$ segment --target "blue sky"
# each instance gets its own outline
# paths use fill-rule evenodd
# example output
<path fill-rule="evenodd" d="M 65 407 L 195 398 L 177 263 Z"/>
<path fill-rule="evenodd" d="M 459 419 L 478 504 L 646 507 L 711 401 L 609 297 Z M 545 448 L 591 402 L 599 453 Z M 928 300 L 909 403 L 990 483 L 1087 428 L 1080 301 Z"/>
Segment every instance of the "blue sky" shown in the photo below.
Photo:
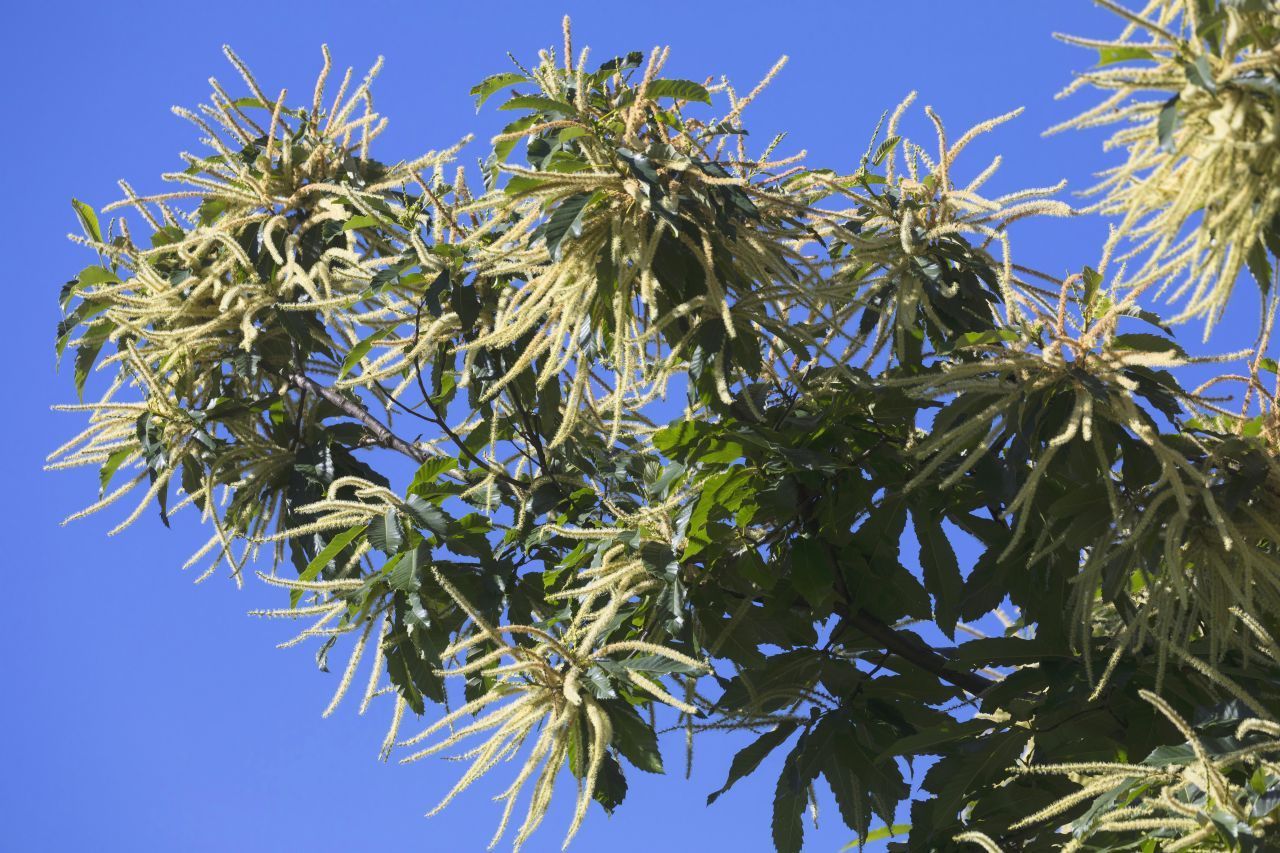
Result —
<path fill-rule="evenodd" d="M 1054 29 L 1103 36 L 1116 28 L 1085 0 L 943 0 L 648 3 L 362 2 L 95 3 L 46 0 L 9 9 L 0 42 L 11 129 L 2 138 L 0 228 L 8 260 L 7 401 L 0 474 L 10 641 L 0 664 L 8 689 L 0 707 L 0 850 L 310 851 L 384 849 L 463 851 L 482 850 L 496 815 L 492 785 L 466 794 L 439 817 L 422 818 L 455 779 L 457 766 L 428 761 L 404 767 L 376 762 L 387 709 L 319 718 L 338 676 L 317 673 L 308 650 L 276 651 L 290 626 L 248 618 L 246 610 L 278 604 L 278 596 L 255 586 L 239 593 L 221 576 L 196 588 L 178 569 L 198 539 L 190 518 L 166 532 L 151 515 L 116 538 L 103 535 L 120 517 L 109 512 L 62 529 L 58 521 L 93 499 L 96 473 L 42 473 L 44 455 L 80 429 L 75 416 L 49 412 L 49 405 L 72 398 L 69 369 L 54 375 L 52 347 L 59 285 L 92 259 L 63 238 L 76 226 L 68 200 L 74 195 L 98 207 L 117 198 L 118 177 L 146 191 L 196 142 L 169 106 L 204 101 L 208 76 L 236 81 L 218 47 L 232 43 L 269 90 L 308 94 L 326 41 L 338 64 L 364 69 L 381 53 L 387 65 L 375 89 L 379 110 L 392 118 L 379 157 L 388 161 L 451 144 L 469 131 L 484 139 L 500 125 L 492 109 L 476 117 L 467 89 L 506 66 L 506 50 L 525 58 L 558 41 L 561 14 L 573 15 L 576 44 L 590 44 L 597 60 L 663 43 L 673 47 L 667 76 L 697 78 L 722 72 L 747 89 L 785 52 L 792 63 L 748 113 L 755 140 L 790 130 L 781 152 L 807 148 L 812 162 L 845 169 L 856 162 L 880 113 L 914 88 L 941 113 L 954 134 L 983 119 L 1025 105 L 1025 116 L 973 147 L 961 169 L 978 170 L 999 150 L 1007 161 L 992 189 L 1050 185 L 1065 176 L 1077 190 L 1107 161 L 1094 134 L 1040 138 L 1040 131 L 1093 102 L 1087 94 L 1064 104 L 1051 96 L 1092 58 L 1051 39 Z M 739 740 L 726 737 L 701 744 L 691 780 L 631 773 L 628 800 L 613 818 L 595 810 L 574 847 L 584 851 L 767 851 L 776 760 L 706 810 L 704 796 L 719 786 Z M 1026 226 L 1012 235 L 1018 259 L 1060 275 L 1094 261 L 1106 226 L 1091 218 Z M 1217 350 L 1251 344 L 1256 300 L 1250 291 L 1210 343 Z M 850 838 L 832 807 L 807 837 L 806 851 L 836 851 Z M 569 802 L 562 801 L 527 850 L 558 850 Z M 669 769 L 682 765 L 681 737 L 663 742 Z M 907 128 L 932 145 L 918 110 Z"/>

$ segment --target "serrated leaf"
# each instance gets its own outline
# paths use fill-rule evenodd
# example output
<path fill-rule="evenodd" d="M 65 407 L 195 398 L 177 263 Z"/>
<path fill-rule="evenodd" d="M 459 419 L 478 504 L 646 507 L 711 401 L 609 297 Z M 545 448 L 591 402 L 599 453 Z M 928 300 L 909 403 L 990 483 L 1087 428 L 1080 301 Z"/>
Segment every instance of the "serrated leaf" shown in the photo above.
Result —
<path fill-rule="evenodd" d="M 855 831 L 860 839 L 865 839 L 868 834 L 871 817 L 871 813 L 866 794 L 857 777 L 852 770 L 841 763 L 833 752 L 828 752 L 823 761 L 822 772 L 832 792 L 841 815 L 847 826 Z"/>
<path fill-rule="evenodd" d="M 368 353 L 375 343 L 385 338 L 392 333 L 393 329 L 385 328 L 375 332 L 357 343 L 345 356 L 336 378 L 341 379 L 358 364 Z"/>
<path fill-rule="evenodd" d="M 680 79 L 660 79 L 651 81 L 645 92 L 645 96 L 652 99 L 663 97 L 670 97 L 677 100 L 701 102 L 708 105 L 712 103 L 710 95 L 703 86 L 693 81 Z"/>
<path fill-rule="evenodd" d="M 396 554 L 403 544 L 403 534 L 400 527 L 396 510 L 390 508 L 383 517 L 369 522 L 367 536 L 370 544 L 387 555 Z"/>
<path fill-rule="evenodd" d="M 91 206 L 72 197 L 71 203 L 83 230 L 88 237 L 95 242 L 102 243 L 103 239 L 96 213 Z"/>
<path fill-rule="evenodd" d="M 613 733 L 612 744 L 632 765 L 645 772 L 661 774 L 665 772 L 661 756 L 657 734 L 631 705 L 623 701 L 609 701 L 605 706 L 612 725 Z"/>
<path fill-rule="evenodd" d="M 107 487 L 115 473 L 123 462 L 136 452 L 133 448 L 123 448 L 113 452 L 102 466 L 99 473 L 100 487 L 100 498 L 104 495 Z"/>
<path fill-rule="evenodd" d="M 319 671 L 327 673 L 330 671 L 328 667 L 328 656 L 329 652 L 336 643 L 338 638 L 337 636 L 329 636 L 316 651 L 315 656 L 317 667 Z"/>
<path fill-rule="evenodd" d="M 576 109 L 572 105 L 544 96 L 521 96 L 517 95 L 508 100 L 499 107 L 500 110 L 528 109 L 540 112 L 549 112 L 567 115 L 572 115 L 576 113 Z"/>
<path fill-rule="evenodd" d="M 351 528 L 336 535 L 326 545 L 307 565 L 299 575 L 298 581 L 309 582 L 314 581 L 325 567 L 331 562 L 348 546 L 365 531 L 366 527 L 362 525 Z M 303 593 L 302 589 L 290 589 L 290 607 L 296 607 Z"/>
<path fill-rule="evenodd" d="M 779 853 L 799 853 L 803 844 L 804 829 L 802 817 L 804 809 L 808 802 L 808 785 L 811 780 L 802 774 L 798 766 L 804 746 L 803 736 L 785 760 L 776 785 L 771 826 L 775 850 Z"/>
<path fill-rule="evenodd" d="M 898 755 L 938 754 L 942 751 L 935 748 L 979 737 L 991 727 L 989 722 L 984 720 L 971 720 L 962 722 L 950 722 L 928 728 L 899 739 L 875 757 L 876 762 Z"/>
<path fill-rule="evenodd" d="M 479 83 L 471 88 L 469 93 L 476 98 L 475 104 L 477 113 L 489 97 L 503 89 L 523 82 L 527 82 L 527 78 L 522 74 L 514 72 L 506 72 L 487 77 Z"/>
<path fill-rule="evenodd" d="M 85 384 L 106 339 L 106 331 L 115 326 L 108 321 L 100 320 L 92 325 L 86 334 L 83 343 L 77 347 L 74 361 L 73 380 L 78 396 L 82 397 Z M 102 334 L 94 334 L 94 330 L 100 330 Z"/>
<path fill-rule="evenodd" d="M 953 639 L 962 603 L 964 582 L 960 572 L 955 552 L 941 525 L 941 520 L 931 516 L 930 509 L 918 506 L 912 509 L 912 521 L 920 547 L 920 559 L 926 591 L 934 597 L 934 617 L 938 626 L 949 639 Z"/>
<path fill-rule="evenodd" d="M 824 544 L 808 537 L 800 537 L 792 543 L 789 563 L 791 580 L 796 589 L 815 610 L 824 607 L 832 597 L 836 574 L 834 566 Z"/>
<path fill-rule="evenodd" d="M 455 457 L 447 456 L 440 456 L 428 460 L 419 467 L 408 489 L 408 493 L 415 494 L 430 491 L 442 475 L 458 467 L 458 461 Z"/>
<path fill-rule="evenodd" d="M 1023 665 L 1036 662 L 1070 658 L 1070 652 L 1063 643 L 1042 637 L 1027 639 L 1016 637 L 990 637 L 971 640 L 958 646 L 951 656 L 960 665 Z"/>
<path fill-rule="evenodd" d="M 416 494 L 410 494 L 406 500 L 407 510 L 409 516 L 416 526 L 427 529 L 432 533 L 442 538 L 447 534 L 449 518 L 439 507 Z"/>
<path fill-rule="evenodd" d="M 979 332 L 967 332 L 956 336 L 951 348 L 956 349 L 965 347 L 988 346 L 1019 341 L 1022 337 L 1016 332 L 1009 329 L 998 329 Z"/>
<path fill-rule="evenodd" d="M 536 124 L 537 115 L 527 115 L 514 121 L 504 127 L 500 135 L 508 137 L 494 143 L 494 160 L 498 163 L 504 162 L 514 148 L 519 138 L 513 135 Z"/>
<path fill-rule="evenodd" d="M 77 282 L 81 285 L 91 285 L 107 283 L 116 283 L 120 280 L 115 273 L 101 266 L 93 265 L 85 268 L 76 275 Z"/>
<path fill-rule="evenodd" d="M 737 752 L 732 760 L 726 781 L 722 787 L 708 796 L 707 805 L 713 804 L 721 795 L 729 790 L 737 781 L 753 772 L 774 749 L 788 739 L 797 730 L 798 722 L 791 720 L 780 722 L 774 729 L 763 734 L 759 738 Z"/>
<path fill-rule="evenodd" d="M 901 137 L 897 135 L 893 135 L 888 137 L 882 141 L 875 151 L 871 161 L 873 165 L 879 166 L 889 157 L 901 141 Z"/>
<path fill-rule="evenodd" d="M 606 813 L 612 814 L 625 798 L 628 788 L 625 776 L 619 763 L 613 755 L 606 751 L 599 769 L 595 788 L 592 793 L 592 798 L 603 807 Z"/>
<path fill-rule="evenodd" d="M 594 195 L 590 193 L 578 193 L 565 198 L 554 210 L 543 227 L 542 232 L 547 248 L 553 259 L 558 261 L 561 256 L 561 247 L 567 237 L 577 237 L 581 235 L 583 218 L 587 207 Z"/>
<path fill-rule="evenodd" d="M 1113 348 L 1134 350 L 1144 352 L 1158 353 L 1171 352 L 1180 357 L 1186 357 L 1185 350 L 1174 341 L 1159 335 L 1147 333 L 1125 333 L 1127 334 L 1116 335 L 1112 342 Z"/>

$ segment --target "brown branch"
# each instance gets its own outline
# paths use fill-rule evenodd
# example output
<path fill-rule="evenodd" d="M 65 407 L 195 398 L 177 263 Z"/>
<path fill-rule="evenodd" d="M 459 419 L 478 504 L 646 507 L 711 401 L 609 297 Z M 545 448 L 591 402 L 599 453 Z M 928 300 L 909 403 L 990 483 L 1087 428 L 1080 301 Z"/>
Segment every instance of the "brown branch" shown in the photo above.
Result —
<path fill-rule="evenodd" d="M 309 391 L 333 405 L 348 416 L 360 422 L 372 435 L 379 445 L 396 451 L 411 458 L 420 463 L 427 461 L 432 454 L 397 436 L 385 425 L 373 417 L 364 407 L 342 395 L 334 389 L 324 386 L 302 373 L 296 373 L 289 376 L 289 382 L 300 390 Z"/>
<path fill-rule="evenodd" d="M 871 638 L 882 648 L 945 682 L 975 695 L 979 695 L 996 683 L 973 671 L 949 669 L 951 661 L 913 635 L 896 630 L 863 608 L 855 608 L 853 598 L 839 570 L 834 573 L 838 596 L 835 611 L 851 626 Z M 839 565 L 839 555 L 828 542 L 826 548 L 833 565 Z M 885 442 L 883 437 L 859 457 L 859 461 Z M 809 509 L 803 502 L 798 516 L 804 521 Z"/>

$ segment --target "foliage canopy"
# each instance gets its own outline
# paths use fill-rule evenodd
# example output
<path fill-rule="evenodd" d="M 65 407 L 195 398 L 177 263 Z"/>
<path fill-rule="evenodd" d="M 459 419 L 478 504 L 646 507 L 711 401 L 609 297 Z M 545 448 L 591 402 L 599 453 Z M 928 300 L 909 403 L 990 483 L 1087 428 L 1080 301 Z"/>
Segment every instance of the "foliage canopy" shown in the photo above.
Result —
<path fill-rule="evenodd" d="M 1137 11 L 1099 0 L 1125 22 L 1117 40 L 1064 39 L 1098 51 L 1099 63 L 1067 89 L 1098 87 L 1109 95 L 1066 126 L 1120 125 L 1108 144 L 1126 158 L 1103 176 L 1093 208 L 1116 223 L 1095 264 L 1062 281 L 1014 261 L 1008 228 L 1028 216 L 1070 216 L 1056 186 L 990 197 L 982 192 L 1000 160 L 960 178 L 966 146 L 1016 111 L 953 138 L 927 106 L 937 137 L 927 148 L 898 133 L 913 95 L 882 119 L 856 169 L 814 168 L 773 142 L 751 154 L 742 114 L 782 65 L 744 96 L 727 81 L 664 78 L 665 49 L 593 63 L 570 40 L 475 86 L 477 108 L 500 95 L 514 120 L 495 138 L 475 188 L 454 161 L 464 142 L 396 165 L 377 160 L 371 71 L 356 85 L 349 70 L 331 93 L 329 52 L 309 102 L 269 95 L 228 49 L 248 93 L 237 98 L 215 82 L 209 105 L 186 112 L 211 152 L 164 176 L 176 190 L 143 198 L 121 183 L 135 225 L 75 202 L 86 245 L 100 256 L 62 289 L 57 352 L 71 351 L 78 392 L 96 368 L 109 376 L 97 401 L 62 407 L 88 414 L 88 428 L 51 455 L 50 467 L 96 466 L 102 490 L 81 516 L 134 496 L 120 530 L 154 506 L 162 519 L 189 506 L 212 530 L 188 565 L 257 576 L 289 598 L 262 616 L 306 621 L 287 646 L 314 642 L 321 669 L 340 645 L 348 655 L 328 715 L 355 685 L 361 712 L 384 696 L 391 715 L 383 756 L 461 753 L 466 768 L 440 808 L 484 774 L 510 772 L 493 843 L 511 829 L 518 849 L 538 827 L 565 768 L 577 785 L 570 840 L 595 801 L 608 812 L 623 804 L 630 770 L 664 771 L 656 732 L 679 725 L 693 742 L 725 728 L 755 731 L 710 803 L 775 751 L 786 752 L 772 807 L 776 849 L 799 851 L 815 784 L 826 784 L 856 838 L 885 837 L 910 798 L 910 827 L 894 849 L 1257 850 L 1274 834 L 1280 796 L 1280 425 L 1274 360 L 1265 356 L 1276 316 L 1280 215 L 1280 6 L 1270 0 L 1153 0 Z M 1192 358 L 1175 339 L 1171 325 L 1200 319 L 1208 336 L 1240 274 L 1257 280 L 1264 319 L 1254 347 L 1216 359 Z M 1185 387 L 1188 366 L 1218 364 L 1210 381 Z M 935 758 L 912 798 L 909 761 Z M 903 537 L 919 543 L 919 572 L 904 566 Z M 1168 320 L 1154 311 L 1160 295 L 1180 306 Z"/>

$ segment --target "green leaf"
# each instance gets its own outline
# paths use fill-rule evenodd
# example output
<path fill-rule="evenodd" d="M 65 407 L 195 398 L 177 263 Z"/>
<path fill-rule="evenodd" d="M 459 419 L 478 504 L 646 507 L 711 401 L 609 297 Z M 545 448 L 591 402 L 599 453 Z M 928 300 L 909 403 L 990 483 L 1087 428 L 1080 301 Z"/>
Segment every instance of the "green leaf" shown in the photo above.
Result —
<path fill-rule="evenodd" d="M 566 115 L 576 115 L 576 110 L 572 105 L 542 96 L 514 96 L 498 108 L 502 110 L 529 109 L 542 113 L 548 112 Z"/>
<path fill-rule="evenodd" d="M 447 515 L 438 507 L 416 494 L 410 494 L 406 501 L 408 513 L 413 522 L 420 528 L 425 528 L 443 540 L 447 532 L 449 519 Z"/>
<path fill-rule="evenodd" d="M 107 320 L 103 319 L 92 324 L 86 332 L 83 338 L 83 343 L 77 347 L 74 363 L 73 379 L 78 395 L 82 397 L 84 386 L 110 331 L 114 328 L 114 324 Z"/>
<path fill-rule="evenodd" d="M 1217 88 L 1206 55 L 1200 54 L 1194 63 L 1184 63 L 1184 68 L 1188 81 L 1194 85 L 1205 90 L 1211 94 L 1216 94 Z"/>
<path fill-rule="evenodd" d="M 1167 152 L 1173 152 L 1173 138 L 1179 126 L 1178 97 L 1174 96 L 1165 102 L 1159 114 L 1157 124 L 1157 134 L 1160 147 Z"/>
<path fill-rule="evenodd" d="M 115 273 L 101 266 L 93 265 L 85 268 L 78 273 L 76 277 L 77 282 L 81 285 L 91 285 L 107 283 L 116 283 L 120 280 Z"/>
<path fill-rule="evenodd" d="M 236 106 L 244 108 L 253 108 L 274 111 L 276 106 L 276 102 L 265 102 L 260 99 L 251 97 L 240 97 L 231 102 Z M 302 110 L 281 107 L 281 113 L 292 116 L 301 116 Z"/>
<path fill-rule="evenodd" d="M 1264 297 L 1268 295 L 1274 280 L 1273 270 L 1264 242 L 1260 239 L 1253 244 L 1246 257 L 1248 267 L 1259 287 Z"/>
<path fill-rule="evenodd" d="M 603 704 L 612 724 L 613 735 L 612 744 L 632 765 L 645 772 L 661 774 L 664 770 L 657 735 L 630 704 L 621 700 L 608 700 Z"/>
<path fill-rule="evenodd" d="M 707 805 L 713 804 L 721 795 L 729 790 L 737 781 L 755 771 L 766 757 L 778 746 L 787 740 L 797 729 L 798 723 L 792 719 L 780 723 L 773 729 L 765 733 L 752 743 L 737 752 L 732 760 L 727 779 L 722 787 L 708 796 Z"/>
<path fill-rule="evenodd" d="M 1069 650 L 1061 643 L 1039 637 L 1028 639 L 1013 637 L 991 637 L 971 640 L 958 646 L 953 655 L 953 661 L 963 665 L 1021 665 L 1046 661 L 1055 658 L 1067 659 L 1071 656 Z"/>
<path fill-rule="evenodd" d="M 985 346 L 996 345 L 1001 343 L 1018 341 L 1022 338 L 1018 333 L 1010 329 L 999 329 L 979 332 L 968 332 L 961 334 L 956 337 L 952 346 L 955 349 L 966 347 Z"/>
<path fill-rule="evenodd" d="M 880 143 L 875 152 L 871 161 L 873 165 L 879 166 L 890 156 L 901 141 L 901 136 L 894 135 L 888 137 Z"/>
<path fill-rule="evenodd" d="M 440 476 L 458 467 L 458 461 L 455 457 L 447 456 L 440 456 L 428 460 L 420 466 L 409 486 L 408 490 L 409 494 L 420 494 L 424 496 L 429 493 L 434 491 Z"/>
<path fill-rule="evenodd" d="M 775 791 L 771 828 L 776 853 L 800 853 L 803 843 L 804 830 L 802 817 L 808 798 L 806 785 L 802 783 L 797 785 L 796 773 L 794 768 L 793 751 L 780 774 Z"/>
<path fill-rule="evenodd" d="M 712 103 L 710 95 L 703 86 L 693 81 L 680 79 L 661 79 L 651 81 L 645 92 L 646 97 L 653 99 L 664 97 L 670 97 L 677 100 L 701 102 L 708 105 Z"/>
<path fill-rule="evenodd" d="M 920 559 L 926 590 L 934 597 L 934 616 L 938 626 L 949 639 L 954 639 L 955 627 L 959 619 L 964 585 L 954 550 L 942 527 L 941 520 L 929 509 L 916 505 L 911 512 L 913 524 L 920 547 Z"/>
<path fill-rule="evenodd" d="M 102 466 L 99 473 L 100 485 L 100 498 L 104 495 L 107 487 L 115 473 L 123 462 L 136 452 L 131 448 L 123 448 L 113 452 Z"/>
<path fill-rule="evenodd" d="M 627 783 L 620 764 L 612 754 L 606 752 L 598 772 L 595 788 L 592 793 L 592 798 L 602 806 L 607 814 L 612 814 L 624 800 L 628 789 Z"/>
<path fill-rule="evenodd" d="M 871 813 L 866 794 L 858 778 L 851 768 L 847 767 L 841 762 L 833 751 L 828 750 L 822 761 L 822 773 L 827 780 L 845 824 L 856 832 L 860 839 L 864 839 L 868 834 L 871 817 Z"/>
<path fill-rule="evenodd" d="M 337 375 L 338 380 L 342 378 L 360 362 L 368 353 L 375 343 L 387 337 L 393 332 L 393 328 L 385 328 L 375 332 L 357 343 L 347 354 L 344 359 Z"/>
<path fill-rule="evenodd" d="M 896 755 L 940 754 L 941 750 L 936 748 L 979 737 L 991 727 L 990 722 L 980 719 L 961 722 L 950 722 L 924 729 L 914 734 L 899 739 L 879 754 L 875 760 L 880 761 Z"/>
<path fill-rule="evenodd" d="M 892 824 L 894 825 L 881 827 L 871 832 L 861 841 L 854 841 L 847 844 L 841 849 L 842 851 L 853 850 L 859 850 L 867 844 L 888 839 L 909 833 L 911 829 L 911 824 Z"/>
<path fill-rule="evenodd" d="M 554 260 L 560 260 L 562 244 L 567 237 L 571 236 L 575 238 L 581 235 L 583 219 L 587 206 L 594 196 L 590 193 L 578 193 L 565 198 L 552 213 L 543 227 L 543 235 L 549 252 Z"/>
<path fill-rule="evenodd" d="M 104 242 L 96 213 L 91 206 L 72 197 L 71 203 L 86 236 L 95 242 L 100 243 Z"/>
<path fill-rule="evenodd" d="M 527 194 L 535 191 L 541 188 L 544 182 L 542 179 L 520 175 L 516 175 L 509 178 L 503 189 L 504 193 L 514 197 Z"/>
<path fill-rule="evenodd" d="M 712 541 L 708 532 L 708 523 L 714 511 L 735 512 L 747 498 L 751 475 L 746 469 L 734 468 L 712 476 L 703 482 L 698 500 L 690 514 L 684 556 L 689 558 L 704 550 Z"/>
<path fill-rule="evenodd" d="M 842 735 L 832 739 L 831 745 L 835 758 L 854 773 L 870 794 L 874 810 L 886 823 L 892 820 L 896 804 L 909 794 L 910 789 L 903 781 L 896 764 L 892 760 L 878 761 L 854 736 Z"/>
<path fill-rule="evenodd" d="M 1148 49 L 1137 47 L 1104 47 L 1099 49 L 1098 66 L 1105 66 L 1138 59 L 1154 59 L 1153 54 Z"/>
<path fill-rule="evenodd" d="M 366 525 L 351 528 L 336 535 L 326 545 L 308 564 L 300 574 L 298 580 L 305 582 L 314 581 L 325 567 L 330 563 L 348 546 L 366 530 Z M 303 593 L 302 589 L 291 589 L 290 594 L 290 606 L 295 608 Z"/>
<path fill-rule="evenodd" d="M 345 221 L 342 226 L 342 231 L 373 227 L 379 224 L 378 220 L 371 216 L 363 214 L 358 214 L 352 216 Z"/>
<path fill-rule="evenodd" d="M 1003 779 L 1022 751 L 1028 737 L 1025 733 L 1014 731 L 990 734 L 981 739 L 962 743 L 960 749 L 940 759 L 927 773 L 923 783 L 926 789 L 938 795 L 932 803 L 938 814 L 955 815 L 985 786 L 997 783 Z"/>
<path fill-rule="evenodd" d="M 505 126 L 500 135 L 511 137 L 498 142 L 494 146 L 494 160 L 498 163 L 504 162 L 516 145 L 518 138 L 511 135 L 533 126 L 537 120 L 537 114 L 524 116 Z"/>
<path fill-rule="evenodd" d="M 1171 352 L 1180 357 L 1186 357 L 1185 350 L 1174 341 L 1159 335 L 1147 333 L 1127 333 L 1115 336 L 1111 344 L 1114 348 L 1156 353 Z"/>
<path fill-rule="evenodd" d="M 390 508 L 384 516 L 369 523 L 367 536 L 371 545 L 388 555 L 396 554 L 403 544 L 403 537 L 396 510 Z"/>
<path fill-rule="evenodd" d="M 1102 276 L 1093 267 L 1085 266 L 1082 272 L 1082 278 L 1085 286 L 1083 298 L 1082 302 L 1087 310 L 1091 309 L 1103 282 Z"/>
<path fill-rule="evenodd" d="M 471 88 L 469 93 L 475 97 L 475 104 L 477 113 L 489 97 L 501 90 L 527 81 L 526 77 L 522 74 L 514 72 L 507 72 L 490 76 Z"/>
<path fill-rule="evenodd" d="M 801 537 L 793 541 L 790 552 L 790 565 L 791 579 L 797 590 L 816 611 L 824 608 L 832 599 L 835 577 L 835 570 L 828 553 L 826 545 L 808 537 Z"/>

